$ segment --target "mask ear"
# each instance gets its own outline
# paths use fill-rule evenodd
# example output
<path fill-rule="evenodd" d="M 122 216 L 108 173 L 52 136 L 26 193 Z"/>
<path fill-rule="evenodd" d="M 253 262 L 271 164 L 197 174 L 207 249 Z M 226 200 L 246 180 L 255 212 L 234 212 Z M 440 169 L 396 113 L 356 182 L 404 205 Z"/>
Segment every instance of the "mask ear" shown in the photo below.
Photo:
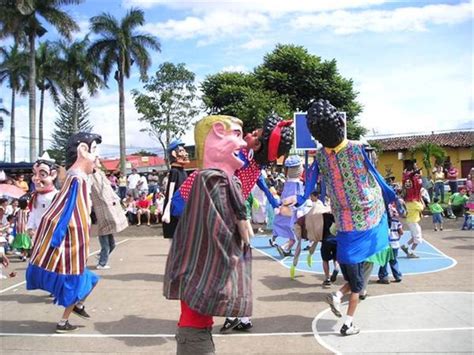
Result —
<path fill-rule="evenodd" d="M 54 181 L 56 179 L 58 174 L 57 170 L 52 170 L 50 174 L 50 175 Z"/>
<path fill-rule="evenodd" d="M 77 148 L 77 153 L 78 157 L 80 156 L 81 158 L 86 159 L 88 156 L 89 148 L 87 144 L 85 143 L 80 143 Z"/>
<path fill-rule="evenodd" d="M 171 155 L 175 158 L 177 158 L 177 154 L 175 150 L 174 149 L 171 153 Z"/>
<path fill-rule="evenodd" d="M 215 135 L 219 137 L 223 137 L 224 136 L 226 131 L 226 127 L 225 127 L 224 123 L 220 122 L 215 122 L 212 127 L 212 129 Z"/>

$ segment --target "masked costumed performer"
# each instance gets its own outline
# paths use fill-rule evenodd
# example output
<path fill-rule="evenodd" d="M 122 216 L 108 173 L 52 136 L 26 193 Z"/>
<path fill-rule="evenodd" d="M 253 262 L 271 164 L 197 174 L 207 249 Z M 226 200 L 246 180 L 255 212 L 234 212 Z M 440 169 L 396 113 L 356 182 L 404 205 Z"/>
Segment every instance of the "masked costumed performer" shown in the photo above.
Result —
<path fill-rule="evenodd" d="M 314 187 L 319 170 L 326 185 L 337 228 L 337 258 L 346 283 L 337 293 L 328 297 L 328 301 L 334 314 L 341 318 L 340 306 L 343 295 L 350 294 L 349 305 L 346 318 L 340 331 L 342 335 L 358 334 L 359 330 L 352 322 L 359 299 L 359 293 L 364 289 L 364 262 L 369 261 L 385 265 L 391 255 L 388 243 L 388 220 L 385 205 L 395 200 L 395 194 L 369 160 L 362 143 L 354 141 L 348 141 L 345 137 L 345 122 L 341 114 L 326 100 L 320 100 L 313 103 L 308 110 L 307 123 L 311 135 L 322 144 L 323 148 L 317 151 L 314 162 L 307 174 L 307 183 L 305 196 L 300 196 L 298 202 L 303 203 Z"/>
<path fill-rule="evenodd" d="M 68 168 L 66 180 L 56 197 L 42 217 L 37 230 L 36 239 L 30 261 L 26 273 L 27 290 L 41 289 L 50 292 L 54 297 L 54 303 L 66 307 L 63 315 L 55 330 L 60 333 L 68 332 L 78 328 L 70 324 L 68 320 L 71 312 L 85 319 L 90 318 L 84 307 L 84 301 L 98 281 L 98 276 L 88 270 L 86 266 L 89 250 L 90 216 L 91 209 L 88 182 L 88 175 L 93 173 L 97 156 L 97 144 L 101 144 L 101 136 L 96 134 L 80 132 L 70 137 L 67 144 L 66 168 Z"/>
<path fill-rule="evenodd" d="M 55 188 L 54 183 L 58 175 L 58 167 L 55 163 L 55 160 L 50 158 L 46 151 L 33 165 L 33 173 L 32 180 L 35 186 L 35 191 L 31 196 L 29 208 L 30 212 L 27 224 L 27 232 L 33 239 L 35 234 L 44 213 L 50 205 L 58 190 Z"/>
<path fill-rule="evenodd" d="M 242 122 L 231 116 L 208 116 L 199 121 L 195 128 L 195 139 L 198 163 L 201 168 L 195 176 L 188 200 L 175 232 L 167 261 L 164 282 L 164 296 L 169 299 L 179 299 L 181 303 L 181 312 L 176 336 L 177 342 L 177 354 L 211 354 L 215 352 L 211 331 L 214 316 L 230 316 L 235 317 L 250 316 L 252 311 L 251 270 L 251 251 L 249 247 L 249 232 L 246 220 L 246 209 L 239 182 L 233 173 L 244 164 L 238 157 L 239 150 L 247 145 L 242 138 Z"/>
<path fill-rule="evenodd" d="M 173 238 L 174 233 L 179 219 L 179 217 L 171 214 L 173 201 L 172 200 L 173 195 L 180 187 L 187 178 L 187 174 L 184 169 L 184 168 L 189 162 L 188 154 L 184 147 L 184 143 L 179 140 L 173 140 L 168 147 L 168 157 L 171 164 L 166 188 L 164 204 L 164 209 L 162 217 L 163 232 L 164 238 Z"/>

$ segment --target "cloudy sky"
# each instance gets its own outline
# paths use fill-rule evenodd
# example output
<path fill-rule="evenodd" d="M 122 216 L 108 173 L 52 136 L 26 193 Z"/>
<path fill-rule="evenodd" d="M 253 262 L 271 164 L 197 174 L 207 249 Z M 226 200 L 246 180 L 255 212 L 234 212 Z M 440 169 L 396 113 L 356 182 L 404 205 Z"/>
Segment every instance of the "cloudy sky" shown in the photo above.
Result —
<path fill-rule="evenodd" d="M 141 0 L 86 0 L 83 4 L 67 8 L 81 26 L 81 32 L 76 34 L 77 39 L 88 33 L 88 19 L 104 10 L 121 19 L 129 7 L 139 7 L 145 10 L 146 24 L 142 30 L 157 36 L 162 44 L 162 53 L 153 53 L 152 74 L 163 61 L 183 63 L 196 74 L 198 81 L 220 71 L 250 71 L 262 62 L 263 56 L 274 49 L 277 43 L 303 45 L 311 53 L 325 59 L 336 59 L 340 73 L 347 78 L 352 78 L 364 109 L 358 119 L 373 134 L 391 134 L 472 128 L 473 109 L 472 62 L 472 8 L 469 1 L 436 0 L 432 1 L 336 0 L 310 0 L 288 1 L 273 0 L 201 1 Z M 111 80 L 108 88 L 89 100 L 90 118 L 97 132 L 103 135 L 103 156 L 112 156 L 118 154 L 118 95 L 115 81 Z M 130 93 L 126 94 L 126 124 L 128 153 L 139 149 L 156 150 L 159 144 L 139 130 L 146 125 L 139 122 Z M 28 156 L 28 101 L 24 98 L 17 101 L 17 158 L 22 159 Z M 45 114 L 46 129 L 45 137 L 50 138 L 56 116 L 53 105 L 48 99 Z M 136 72 L 126 84 L 127 91 L 141 86 Z M 6 107 L 10 107 L 10 91 L 4 84 L 0 92 Z M 9 139 L 9 125 L 6 121 L 2 139 Z M 44 39 L 57 39 L 57 34 L 52 29 Z M 192 145 L 192 134 L 187 134 L 184 139 Z M 0 148 L 0 160 L 4 156 Z"/>

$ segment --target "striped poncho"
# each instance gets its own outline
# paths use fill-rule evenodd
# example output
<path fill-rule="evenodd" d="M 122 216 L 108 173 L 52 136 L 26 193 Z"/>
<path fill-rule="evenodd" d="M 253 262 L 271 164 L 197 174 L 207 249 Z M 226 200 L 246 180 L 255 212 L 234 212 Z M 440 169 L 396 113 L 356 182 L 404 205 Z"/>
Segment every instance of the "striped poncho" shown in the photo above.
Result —
<path fill-rule="evenodd" d="M 201 171 L 196 175 L 186 207 L 177 227 L 167 261 L 164 282 L 164 296 L 169 299 L 181 299 L 192 309 L 202 314 L 216 316 L 250 316 L 252 312 L 251 265 L 251 250 L 247 247 L 243 247 L 236 225 L 236 220 L 246 220 L 245 206 L 238 180 L 234 177 L 230 179 L 225 173 L 219 170 L 207 169 Z"/>
<path fill-rule="evenodd" d="M 36 233 L 36 237 L 30 261 L 26 272 L 27 290 L 41 289 L 52 293 L 55 297 L 55 303 L 67 307 L 85 298 L 98 281 L 98 277 L 86 268 L 89 249 L 90 217 L 90 201 L 86 175 L 80 172 L 69 171 L 66 180 L 53 201 L 42 217 Z"/>

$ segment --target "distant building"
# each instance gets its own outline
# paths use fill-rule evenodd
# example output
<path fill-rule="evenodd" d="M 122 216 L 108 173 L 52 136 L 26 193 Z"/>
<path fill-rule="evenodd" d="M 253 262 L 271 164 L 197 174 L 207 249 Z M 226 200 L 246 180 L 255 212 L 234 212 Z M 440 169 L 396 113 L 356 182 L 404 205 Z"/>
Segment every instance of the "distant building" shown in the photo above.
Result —
<path fill-rule="evenodd" d="M 422 143 L 433 143 L 445 149 L 447 153 L 447 162 L 451 162 L 459 171 L 459 178 L 466 178 L 470 171 L 474 166 L 473 153 L 474 131 L 458 131 L 456 132 L 438 133 L 403 136 L 399 136 L 383 138 L 368 138 L 368 143 L 376 147 L 378 157 L 377 168 L 384 176 L 394 176 L 396 181 L 402 181 L 402 173 L 405 167 L 406 161 L 413 159 L 409 150 Z M 414 157 L 418 163 L 418 167 L 423 168 L 423 175 L 427 176 L 423 163 L 423 158 L 421 153 L 416 153 Z M 434 168 L 434 158 L 432 164 Z"/>
<path fill-rule="evenodd" d="M 162 171 L 167 171 L 167 166 L 165 161 L 163 158 L 156 156 L 149 156 L 131 155 L 127 155 L 126 158 L 126 170 L 127 174 L 131 173 L 131 169 L 134 168 L 139 172 L 146 173 L 153 171 L 151 170 Z M 120 159 L 104 159 L 100 161 L 108 173 L 109 172 L 116 172 L 120 170 Z"/>

